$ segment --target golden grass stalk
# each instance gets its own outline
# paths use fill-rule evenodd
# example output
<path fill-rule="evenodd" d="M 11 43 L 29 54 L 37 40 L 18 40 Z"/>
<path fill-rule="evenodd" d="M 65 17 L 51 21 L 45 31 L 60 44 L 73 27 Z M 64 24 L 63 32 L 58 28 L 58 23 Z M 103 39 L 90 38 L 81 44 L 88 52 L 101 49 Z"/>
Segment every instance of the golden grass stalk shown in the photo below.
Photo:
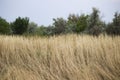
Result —
<path fill-rule="evenodd" d="M 81 35 L 76 35 L 72 34 L 74 35 L 69 35 L 55 36 L 47 38 L 37 37 L 30 37 L 28 38 L 16 36 L 0 36 L 0 80 L 120 80 L 120 38 L 119 36 L 115 37 L 105 36 L 102 35 L 98 37 L 89 36 L 85 35 L 79 36 Z"/>

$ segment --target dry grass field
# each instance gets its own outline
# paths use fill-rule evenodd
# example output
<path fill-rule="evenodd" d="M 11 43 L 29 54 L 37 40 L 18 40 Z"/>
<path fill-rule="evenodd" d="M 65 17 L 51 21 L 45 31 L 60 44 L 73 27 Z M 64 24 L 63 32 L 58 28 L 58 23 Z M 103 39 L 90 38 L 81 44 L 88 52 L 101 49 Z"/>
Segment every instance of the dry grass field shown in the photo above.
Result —
<path fill-rule="evenodd" d="M 84 35 L 76 35 L 72 34 L 74 35 L 65 35 L 49 37 L 45 38 L 46 37 L 29 37 L 9 36 L 0 36 L 0 80 L 120 80 L 120 37 L 118 36 L 114 37 L 106 36 L 102 36 L 96 37 Z"/>

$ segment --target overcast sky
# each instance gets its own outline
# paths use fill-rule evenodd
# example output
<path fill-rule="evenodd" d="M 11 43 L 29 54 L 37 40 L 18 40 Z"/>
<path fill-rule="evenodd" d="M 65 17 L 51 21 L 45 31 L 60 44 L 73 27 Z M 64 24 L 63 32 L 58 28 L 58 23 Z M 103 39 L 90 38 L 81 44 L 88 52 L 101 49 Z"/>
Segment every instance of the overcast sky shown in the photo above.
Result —
<path fill-rule="evenodd" d="M 47 25 L 52 24 L 52 20 L 53 18 L 62 17 L 66 19 L 70 13 L 72 13 L 79 14 L 84 13 L 88 14 L 91 13 L 92 9 L 92 7 L 94 7 L 98 8 L 101 12 L 100 16 L 101 14 L 102 19 L 108 22 L 112 20 L 115 11 L 116 13 L 116 11 L 120 12 L 120 0 L 0 0 L 0 16 L 10 22 L 14 21 L 18 16 L 23 17 L 29 17 L 30 19 L 30 21 L 34 21 L 36 23 L 40 25 Z"/>

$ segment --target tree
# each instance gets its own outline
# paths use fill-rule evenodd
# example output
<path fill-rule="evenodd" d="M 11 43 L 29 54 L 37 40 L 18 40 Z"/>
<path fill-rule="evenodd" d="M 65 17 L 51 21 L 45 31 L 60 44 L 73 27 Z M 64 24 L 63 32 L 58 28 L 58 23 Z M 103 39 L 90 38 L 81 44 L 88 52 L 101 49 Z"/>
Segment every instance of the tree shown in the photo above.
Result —
<path fill-rule="evenodd" d="M 50 25 L 48 26 L 42 26 L 44 25 L 41 26 L 36 29 L 36 33 L 35 34 L 42 36 L 50 36 L 55 34 L 54 31 L 54 27 Z"/>
<path fill-rule="evenodd" d="M 114 26 L 120 26 L 120 14 L 117 12 L 116 11 L 113 19 L 113 22 Z"/>
<path fill-rule="evenodd" d="M 46 26 L 47 35 L 50 36 L 55 34 L 55 27 L 50 25 L 47 27 Z"/>
<path fill-rule="evenodd" d="M 72 32 L 79 33 L 83 31 L 84 31 L 87 26 L 87 20 L 88 16 L 83 14 L 79 16 L 80 15 L 70 14 L 68 18 L 67 27 L 67 32 L 70 32 L 68 31 Z"/>
<path fill-rule="evenodd" d="M 58 19 L 53 19 L 54 22 L 53 25 L 55 28 L 54 27 L 55 34 L 60 34 L 65 32 L 66 24 L 67 24 L 66 20 L 65 20 L 62 18 L 56 18 Z"/>
<path fill-rule="evenodd" d="M 89 15 L 88 20 L 88 26 L 86 30 L 87 33 L 89 34 L 98 36 L 104 29 L 104 25 L 105 25 L 103 21 L 100 19 L 99 15 L 100 11 L 98 9 L 94 8 L 93 9 L 93 13 L 92 11 L 91 15 Z"/>
<path fill-rule="evenodd" d="M 29 18 L 25 17 L 27 18 L 23 18 L 19 17 L 12 23 L 11 22 L 11 26 L 13 34 L 21 35 L 27 31 L 29 22 Z"/>
<path fill-rule="evenodd" d="M 78 33 L 82 32 L 86 29 L 87 25 L 87 21 L 88 15 L 81 14 L 83 15 L 79 16 L 79 17 L 76 27 L 76 32 Z"/>
<path fill-rule="evenodd" d="M 37 26 L 37 24 L 33 22 L 30 22 L 28 26 L 27 33 L 30 34 L 35 34 Z"/>
<path fill-rule="evenodd" d="M 117 11 L 115 14 L 112 22 L 108 24 L 107 28 L 106 29 L 107 34 L 114 35 L 120 35 L 120 15 Z"/>
<path fill-rule="evenodd" d="M 79 19 L 79 15 L 71 14 L 68 16 L 67 27 L 66 32 L 69 33 L 76 33 L 76 29 L 77 23 Z"/>
<path fill-rule="evenodd" d="M 11 30 L 10 29 L 9 23 L 4 19 L 0 17 L 0 34 L 10 34 Z"/>
<path fill-rule="evenodd" d="M 47 36 L 47 27 L 46 27 L 42 25 L 43 26 L 37 27 L 36 32 L 35 34 L 38 35 L 43 36 Z"/>

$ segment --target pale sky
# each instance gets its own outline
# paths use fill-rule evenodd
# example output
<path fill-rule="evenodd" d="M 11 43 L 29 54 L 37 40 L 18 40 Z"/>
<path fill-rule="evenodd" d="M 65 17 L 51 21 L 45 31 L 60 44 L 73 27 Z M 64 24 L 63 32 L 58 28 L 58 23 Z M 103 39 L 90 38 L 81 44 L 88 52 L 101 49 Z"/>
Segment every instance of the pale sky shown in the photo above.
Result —
<path fill-rule="evenodd" d="M 113 16 L 116 11 L 120 12 L 120 0 L 0 0 L 0 16 L 5 19 L 9 22 L 11 22 L 15 20 L 18 16 L 23 17 L 29 17 L 31 22 L 32 21 L 33 21 L 39 25 L 48 25 L 53 23 L 53 18 L 62 17 L 66 19 L 70 13 L 72 13 L 79 14 L 84 13 L 88 14 L 91 13 L 92 9 L 92 7 L 94 7 L 98 8 L 101 12 L 101 16 L 104 21 L 108 22 L 112 20 Z"/>

